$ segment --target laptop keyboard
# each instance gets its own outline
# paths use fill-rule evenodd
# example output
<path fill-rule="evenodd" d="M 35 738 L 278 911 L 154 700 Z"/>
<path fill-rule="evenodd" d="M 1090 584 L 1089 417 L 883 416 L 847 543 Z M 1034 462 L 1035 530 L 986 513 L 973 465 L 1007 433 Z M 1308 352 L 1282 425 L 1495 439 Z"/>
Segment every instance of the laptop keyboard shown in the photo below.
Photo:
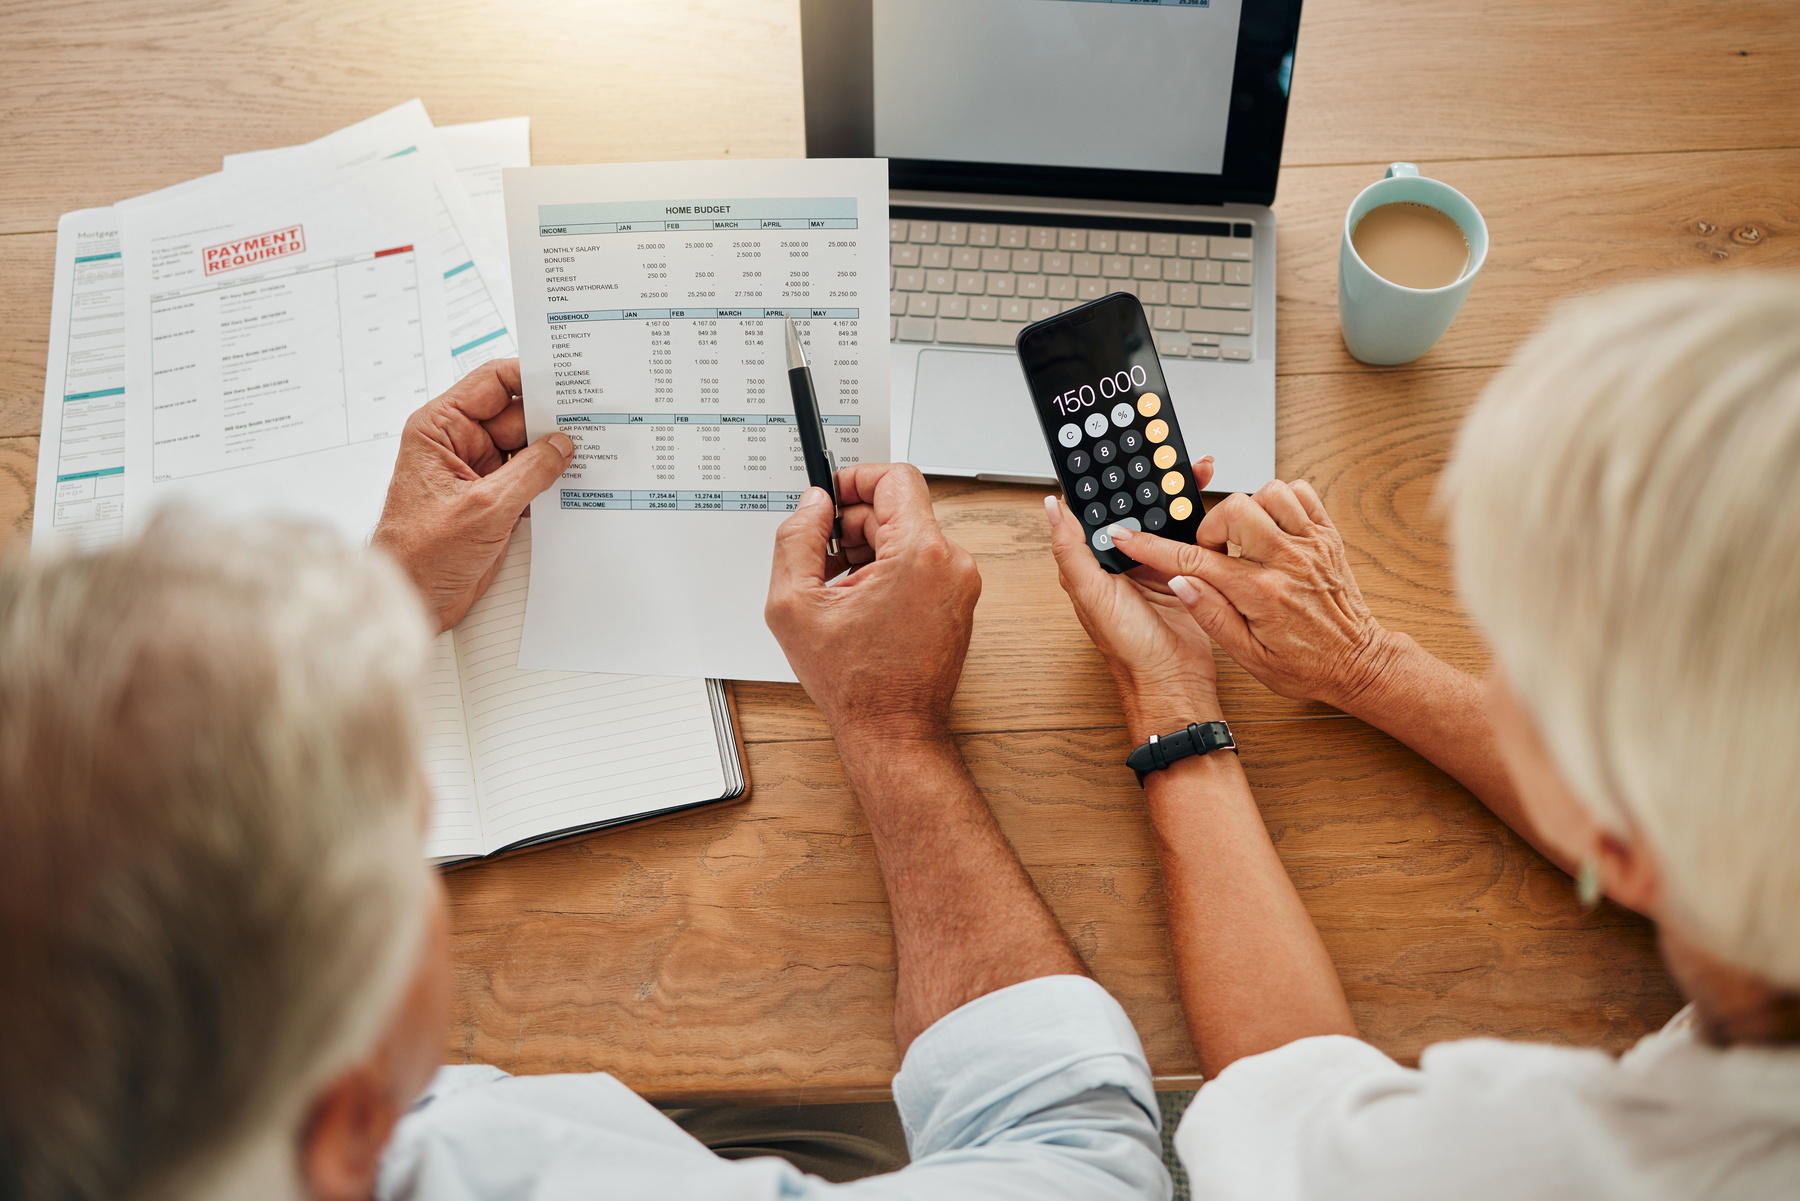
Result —
<path fill-rule="evenodd" d="M 1244 362 L 1252 360 L 1253 227 L 1246 222 L 1128 222 L 1089 225 L 1087 219 L 1033 214 L 1032 220 L 1059 224 L 1011 224 L 989 219 L 993 214 L 893 207 L 890 222 L 890 338 L 901 342 L 1010 348 L 1025 325 L 1113 292 L 1131 292 L 1143 303 L 1160 355 Z"/>

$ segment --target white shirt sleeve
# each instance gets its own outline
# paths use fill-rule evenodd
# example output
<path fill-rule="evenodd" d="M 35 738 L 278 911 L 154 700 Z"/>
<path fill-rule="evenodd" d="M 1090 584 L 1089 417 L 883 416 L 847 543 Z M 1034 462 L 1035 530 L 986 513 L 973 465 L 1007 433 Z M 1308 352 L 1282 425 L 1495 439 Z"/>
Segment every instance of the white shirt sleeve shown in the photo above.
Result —
<path fill-rule="evenodd" d="M 385 1157 L 378 1189 L 380 1201 L 563 1201 L 640 1198 L 673 1201 L 955 1201 L 986 1199 L 1167 1201 L 1172 1187 L 1161 1162 L 1156 1100 L 1140 1043 L 1122 1009 L 1100 986 L 1085 977 L 1061 976 L 1028 981 L 981 997 L 939 1020 L 912 1043 L 893 1086 L 914 1162 L 896 1173 L 837 1186 L 803 1174 L 781 1159 L 722 1160 L 613 1078 L 602 1074 L 511 1078 L 493 1068 L 446 1068 L 402 1123 Z"/>
<path fill-rule="evenodd" d="M 1722 1050 L 1702 1045 L 1679 1020 L 1619 1059 L 1599 1050 L 1472 1038 L 1427 1047 L 1417 1070 L 1403 1068 L 1367 1044 L 1341 1036 L 1311 1038 L 1238 1061 L 1201 1089 L 1174 1139 L 1197 1200 L 1218 1201 L 1516 1201 L 1520 1198 L 1569 1198 L 1578 1201 L 1658 1201 L 1696 1196 L 1763 1199 L 1791 1194 L 1800 1174 L 1800 1056 L 1748 1046 Z"/>
<path fill-rule="evenodd" d="M 1407 1071 L 1370 1044 L 1345 1036 L 1322 1036 L 1298 1040 L 1269 1052 L 1237 1060 L 1204 1085 L 1184 1115 L 1174 1138 L 1176 1152 L 1188 1174 L 1193 1201 L 1298 1201 L 1309 1194 L 1303 1189 L 1301 1151 L 1304 1139 L 1338 1103 L 1349 1086 L 1370 1080 L 1404 1078 Z"/>

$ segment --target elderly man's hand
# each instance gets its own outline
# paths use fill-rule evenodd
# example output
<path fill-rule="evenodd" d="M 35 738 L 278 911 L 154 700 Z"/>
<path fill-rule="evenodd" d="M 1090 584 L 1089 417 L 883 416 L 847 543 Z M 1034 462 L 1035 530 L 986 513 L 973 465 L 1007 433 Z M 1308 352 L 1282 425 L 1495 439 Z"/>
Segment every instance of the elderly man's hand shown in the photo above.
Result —
<path fill-rule="evenodd" d="M 1194 547 L 1140 532 L 1114 541 L 1119 551 L 1166 574 L 1202 628 L 1259 681 L 1283 696 L 1320 700 L 1343 709 L 1379 678 L 1394 651 L 1394 640 L 1372 616 L 1353 577 L 1341 538 L 1316 492 L 1303 480 L 1290 484 L 1277 480 L 1266 485 L 1253 497 L 1235 493 L 1216 505 L 1201 522 Z M 1241 547 L 1241 558 L 1226 554 L 1227 543 Z"/>
<path fill-rule="evenodd" d="M 1045 498 L 1059 580 L 1084 628 L 1106 659 L 1122 701 L 1131 735 L 1137 742 L 1189 721 L 1217 719 L 1216 675 L 1210 643 L 1182 600 L 1171 591 L 1168 573 L 1144 566 L 1120 576 L 1107 572 L 1094 557 L 1079 519 L 1052 496 Z M 1210 456 L 1194 466 L 1197 485 L 1203 489 L 1212 477 L 1213 462 Z"/>
<path fill-rule="evenodd" d="M 842 564 L 826 558 L 833 510 L 823 490 L 809 488 L 798 509 L 778 530 L 765 617 L 804 687 L 822 710 L 841 744 L 866 739 L 935 739 L 947 734 L 949 704 L 959 681 L 981 584 L 972 556 L 945 536 L 935 520 L 928 488 L 919 471 L 907 464 L 864 464 L 838 473 L 846 558 L 867 563 L 836 587 L 825 587 L 827 572 Z"/>
<path fill-rule="evenodd" d="M 573 455 L 573 443 L 565 434 L 553 433 L 527 448 L 518 359 L 484 363 L 407 419 L 393 477 L 373 543 L 393 556 L 412 578 L 442 630 L 454 626 L 491 583 L 503 561 L 512 532 L 530 501 L 558 479 Z"/>

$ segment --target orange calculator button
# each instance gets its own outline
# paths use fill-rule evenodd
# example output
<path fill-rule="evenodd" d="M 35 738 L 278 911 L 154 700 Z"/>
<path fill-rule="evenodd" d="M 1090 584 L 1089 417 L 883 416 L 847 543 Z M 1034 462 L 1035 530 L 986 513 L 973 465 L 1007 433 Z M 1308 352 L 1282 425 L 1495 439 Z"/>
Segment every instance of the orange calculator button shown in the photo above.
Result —
<path fill-rule="evenodd" d="M 1184 495 L 1176 498 L 1170 503 L 1169 511 L 1172 518 L 1177 521 L 1185 520 L 1192 512 L 1193 506 L 1192 501 Z"/>
<path fill-rule="evenodd" d="M 1158 447 L 1153 456 L 1153 461 L 1158 469 L 1169 469 L 1175 464 L 1177 457 L 1175 449 L 1171 446 L 1166 444 Z"/>
<path fill-rule="evenodd" d="M 1160 411 L 1161 401 L 1158 394 L 1147 392 L 1138 399 L 1137 406 L 1139 413 L 1146 418 L 1153 418 Z"/>
<path fill-rule="evenodd" d="M 1184 478 L 1179 471 L 1169 471 L 1163 478 L 1161 482 L 1164 493 L 1172 496 L 1182 492 L 1185 482 Z"/>
<path fill-rule="evenodd" d="M 1145 436 L 1151 443 L 1161 443 L 1166 440 L 1169 430 L 1167 422 L 1161 419 L 1156 419 L 1149 422 L 1145 430 Z"/>

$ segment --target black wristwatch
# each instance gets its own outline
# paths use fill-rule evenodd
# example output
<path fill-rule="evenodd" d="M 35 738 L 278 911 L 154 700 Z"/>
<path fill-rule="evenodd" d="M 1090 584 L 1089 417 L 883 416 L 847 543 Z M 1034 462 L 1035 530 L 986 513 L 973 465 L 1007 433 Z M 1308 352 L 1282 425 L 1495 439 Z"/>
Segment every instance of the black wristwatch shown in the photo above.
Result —
<path fill-rule="evenodd" d="M 1222 750 L 1238 751 L 1231 732 L 1225 721 L 1211 721 L 1203 723 L 1190 723 L 1185 729 L 1163 737 L 1152 735 L 1149 741 L 1133 750 L 1125 763 L 1134 770 L 1141 788 L 1147 774 L 1167 767 L 1180 759 Z"/>

